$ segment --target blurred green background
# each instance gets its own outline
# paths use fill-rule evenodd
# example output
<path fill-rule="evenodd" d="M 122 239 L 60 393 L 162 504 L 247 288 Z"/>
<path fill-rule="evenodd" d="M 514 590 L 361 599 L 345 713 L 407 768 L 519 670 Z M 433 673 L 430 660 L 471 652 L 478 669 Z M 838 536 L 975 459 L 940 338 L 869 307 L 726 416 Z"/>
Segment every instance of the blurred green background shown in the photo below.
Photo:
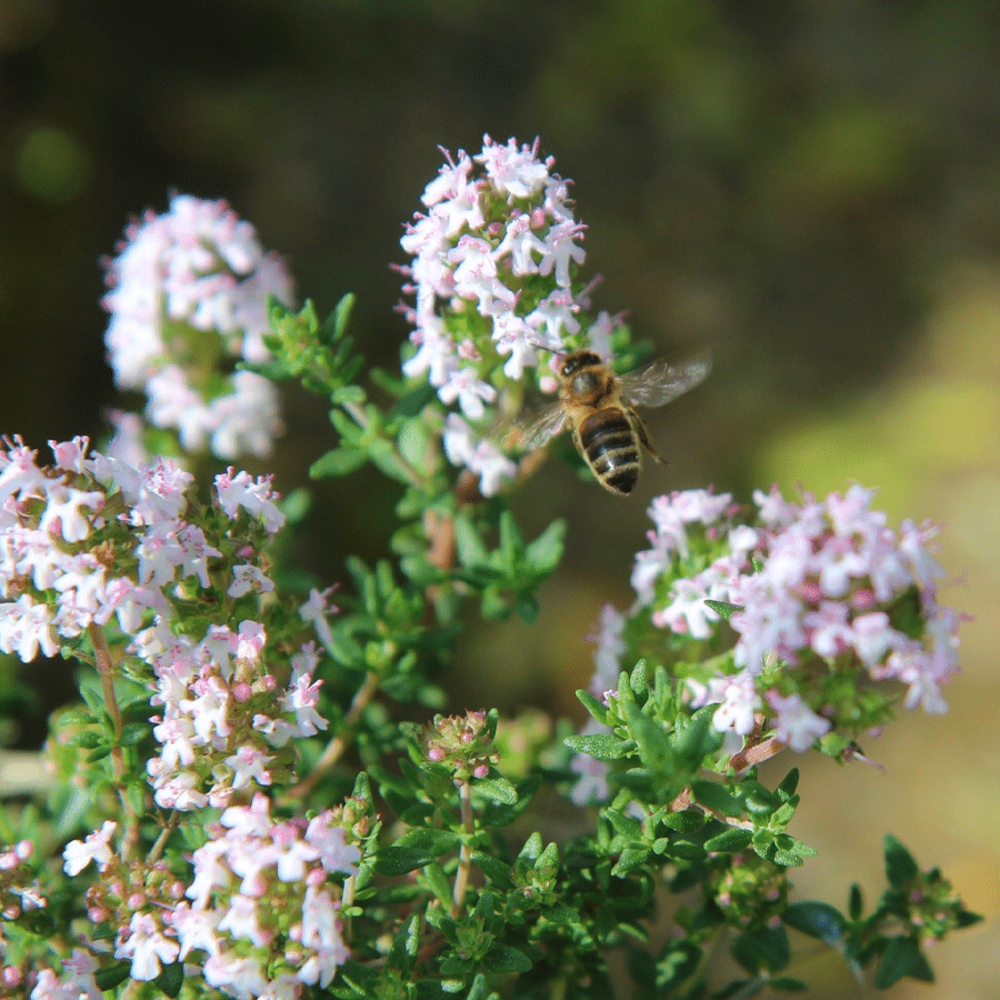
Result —
<path fill-rule="evenodd" d="M 500 3 L 483 0 L 217 0 L 160 5 L 86 0 L 0 0 L 0 432 L 22 434 L 33 446 L 83 433 L 102 437 L 104 408 L 120 404 L 104 362 L 101 257 L 112 252 L 130 215 L 166 205 L 169 190 L 228 200 L 290 264 L 300 293 L 327 310 L 347 290 L 359 295 L 353 330 L 368 358 L 392 366 L 408 330 L 397 312 L 401 227 L 442 160 L 436 145 L 477 150 L 483 133 L 540 144 L 574 185 L 578 217 L 587 223 L 588 275 L 604 274 L 594 307 L 628 312 L 635 336 L 655 342 L 655 354 L 711 349 L 717 364 L 711 380 L 649 421 L 669 469 L 648 467 L 636 495 L 622 502 L 551 461 L 517 499 L 519 516 L 533 534 L 556 515 L 570 519 L 568 559 L 544 591 L 539 624 L 486 626 L 467 639 L 450 682 L 456 707 L 539 705 L 580 718 L 572 691 L 586 684 L 592 664 L 585 636 L 605 600 L 627 605 L 630 559 L 644 545 L 649 498 L 665 490 L 712 484 L 743 499 L 772 482 L 822 493 L 859 481 L 877 487 L 891 520 L 931 518 L 946 524 L 939 556 L 951 579 L 940 599 L 976 616 L 963 630 L 964 674 L 951 687 L 952 712 L 942 717 L 907 716 L 867 750 L 887 771 L 806 760 L 796 834 L 821 851 L 796 884 L 843 905 L 845 872 L 878 893 L 882 834 L 894 831 L 925 864 L 938 863 L 988 921 L 936 951 L 937 988 L 901 983 L 890 995 L 996 999 L 1000 987 L 1000 763 L 996 735 L 1000 698 L 1000 94 L 1000 7 L 985 0 L 795 2 L 599 0 Z M 383 554 L 396 496 L 360 473 L 343 483 L 319 485 L 301 560 L 327 580 L 341 579 L 344 553 Z M 322 404 L 292 392 L 286 399 L 289 432 L 271 460 L 257 465 L 287 490 L 333 441 Z M 824 998 L 870 995 L 821 955 L 802 971 Z M 51 687 L 65 667 L 36 668 Z"/>

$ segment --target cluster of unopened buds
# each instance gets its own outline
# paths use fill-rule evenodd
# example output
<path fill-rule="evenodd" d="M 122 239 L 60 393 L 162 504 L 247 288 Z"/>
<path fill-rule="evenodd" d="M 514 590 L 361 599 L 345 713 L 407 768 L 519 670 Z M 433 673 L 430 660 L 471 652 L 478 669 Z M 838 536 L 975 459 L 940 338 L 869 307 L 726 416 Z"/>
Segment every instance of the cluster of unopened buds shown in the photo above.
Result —
<path fill-rule="evenodd" d="M 46 900 L 41 894 L 30 863 L 31 858 L 34 853 L 34 847 L 30 841 L 23 840 L 13 845 L 0 847 L 0 917 L 5 920 L 15 920 L 25 911 L 43 908 L 46 904 Z"/>
<path fill-rule="evenodd" d="M 425 749 L 426 759 L 433 764 L 442 764 L 453 770 L 456 779 L 467 781 L 473 778 L 486 778 L 491 767 L 499 761 L 499 756 L 494 746 L 494 735 L 487 723 L 487 714 L 481 711 L 471 711 L 462 716 L 442 717 L 437 715 L 425 738 Z"/>

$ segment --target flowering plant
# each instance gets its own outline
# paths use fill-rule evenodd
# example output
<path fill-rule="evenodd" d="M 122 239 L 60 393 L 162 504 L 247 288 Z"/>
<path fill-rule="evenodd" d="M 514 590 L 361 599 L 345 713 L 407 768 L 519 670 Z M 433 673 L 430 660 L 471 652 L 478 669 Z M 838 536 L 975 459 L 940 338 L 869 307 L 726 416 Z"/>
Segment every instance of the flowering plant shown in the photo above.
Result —
<path fill-rule="evenodd" d="M 612 997 L 609 954 L 621 949 L 642 995 L 696 997 L 710 989 L 712 945 L 726 940 L 741 974 L 717 996 L 796 989 L 788 926 L 820 939 L 885 987 L 902 977 L 931 978 L 921 946 L 975 920 L 935 869 L 924 873 L 894 837 L 885 842 L 888 890 L 870 911 L 854 887 L 846 914 L 824 902 L 791 902 L 788 872 L 814 852 L 788 831 L 798 802 L 795 768 L 773 789 L 758 779 L 757 764 L 780 753 L 822 752 L 844 762 L 861 758 L 858 740 L 890 722 L 895 705 L 944 712 L 941 687 L 956 670 L 958 614 L 938 603 L 932 525 L 890 528 L 861 486 L 822 500 L 758 493 L 753 516 L 728 495 L 696 490 L 655 499 L 648 548 L 636 555 L 631 608 L 603 610 L 584 731 L 559 738 L 489 710 L 444 717 L 434 679 L 475 617 L 535 619 L 538 587 L 559 565 L 565 528 L 561 521 L 526 540 L 507 503 L 540 455 L 523 453 L 507 428 L 529 398 L 558 388 L 561 357 L 582 348 L 628 369 L 639 357 L 623 324 L 603 313 L 589 319 L 590 298 L 576 276 L 585 254 L 567 183 L 533 147 L 486 139 L 481 154 L 449 156 L 403 238 L 410 336 L 399 376 L 371 372 L 375 399 L 348 333 L 349 296 L 322 323 L 310 303 L 296 310 L 285 267 L 225 205 L 176 196 L 168 213 L 135 223 L 109 269 L 109 359 L 121 386 L 147 392 L 145 415 L 115 414 L 116 437 L 102 450 L 83 438 L 53 444 L 50 460 L 15 436 L 0 449 L 0 650 L 28 663 L 42 653 L 81 663 L 80 701 L 54 714 L 45 755 L 55 779 L 49 788 L 4 801 L 0 821 L 0 995 L 14 997 L 178 996 L 391 998 Z M 391 558 L 372 566 L 351 558 L 341 591 L 292 571 L 281 540 L 297 507 L 266 477 L 215 469 L 207 497 L 196 486 L 214 456 L 264 455 L 281 427 L 276 382 L 294 377 L 329 401 L 337 445 L 313 465 L 314 476 L 345 475 L 370 462 L 400 490 Z M 578 806 L 577 833 L 556 835 L 536 804 L 558 794 Z M 654 908 L 669 909 L 674 932 L 663 944 L 649 941 Z"/>

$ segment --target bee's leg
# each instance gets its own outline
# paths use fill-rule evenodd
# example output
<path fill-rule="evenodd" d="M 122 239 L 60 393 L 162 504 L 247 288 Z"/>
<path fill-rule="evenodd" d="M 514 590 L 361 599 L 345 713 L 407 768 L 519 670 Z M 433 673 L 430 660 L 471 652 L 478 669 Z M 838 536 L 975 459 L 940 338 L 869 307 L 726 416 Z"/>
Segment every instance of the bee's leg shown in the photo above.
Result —
<path fill-rule="evenodd" d="M 668 464 L 667 460 L 660 455 L 650 441 L 646 427 L 644 422 L 634 410 L 630 409 L 629 414 L 632 419 L 634 427 L 638 435 L 640 442 L 645 450 L 656 460 L 662 464 Z"/>

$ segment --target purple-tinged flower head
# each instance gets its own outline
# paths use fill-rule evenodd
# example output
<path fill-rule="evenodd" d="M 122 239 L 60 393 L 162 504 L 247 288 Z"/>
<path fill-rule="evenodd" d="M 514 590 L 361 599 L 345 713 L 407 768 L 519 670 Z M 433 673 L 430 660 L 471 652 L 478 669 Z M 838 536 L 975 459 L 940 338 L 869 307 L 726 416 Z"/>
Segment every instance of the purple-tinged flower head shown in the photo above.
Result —
<path fill-rule="evenodd" d="M 497 143 L 485 135 L 482 151 L 473 157 L 461 150 L 455 158 L 445 150 L 446 163 L 421 196 L 427 212 L 415 214 L 400 243 L 413 260 L 401 271 L 408 278 L 404 289 L 415 301 L 404 310 L 413 327 L 410 339 L 416 350 L 403 365 L 404 374 L 414 378 L 426 377 L 446 406 L 456 406 L 445 427 L 445 449 L 452 464 L 465 466 L 480 478 L 480 492 L 491 496 L 516 474 L 516 466 L 481 430 L 497 407 L 506 413 L 520 406 L 524 388 L 515 386 L 530 369 L 538 369 L 540 388 L 555 390 L 551 357 L 580 346 L 584 342 L 582 312 L 588 304 L 584 289 L 574 284 L 574 273 L 586 258 L 581 243 L 585 227 L 574 218 L 566 181 L 553 172 L 553 158 L 539 159 L 538 144 Z M 593 345 L 604 353 L 608 350 L 608 318 L 603 316 L 591 326 Z"/>
<path fill-rule="evenodd" d="M 217 456 L 231 459 L 242 453 L 266 456 L 282 426 L 274 384 L 251 371 L 228 372 L 235 360 L 259 364 L 270 357 L 262 339 L 268 328 L 266 302 L 271 295 L 290 305 L 293 297 L 290 277 L 278 255 L 264 252 L 253 227 L 234 213 L 224 201 L 210 201 L 174 194 L 168 211 L 160 216 L 150 212 L 128 226 L 117 256 L 107 262 L 106 280 L 110 289 L 103 301 L 111 317 L 106 334 L 109 360 L 120 388 L 144 390 L 148 397 L 146 416 L 154 426 L 175 429 L 186 451 L 210 450 Z"/>
<path fill-rule="evenodd" d="M 806 493 L 800 502 L 785 499 L 777 490 L 756 493 L 757 516 L 745 524 L 729 495 L 693 490 L 655 499 L 648 510 L 655 527 L 648 534 L 650 547 L 637 555 L 631 580 L 637 600 L 622 619 L 603 613 L 592 692 L 615 683 L 615 670 L 630 670 L 642 655 L 669 666 L 690 692 L 691 708 L 715 704 L 713 725 L 727 736 L 727 752 L 738 749 L 744 738 L 760 739 L 768 733 L 799 752 L 821 741 L 834 752 L 849 746 L 849 739 L 884 724 L 895 701 L 933 713 L 946 710 L 940 687 L 957 671 L 959 613 L 938 604 L 937 584 L 944 573 L 931 554 L 937 527 L 904 522 L 898 531 L 888 527 L 886 515 L 871 506 L 875 491 L 856 486 L 820 501 Z M 691 667 L 707 653 L 714 655 L 708 667 Z"/>
<path fill-rule="evenodd" d="M 47 968 L 38 971 L 37 981 L 30 995 L 30 1000 L 103 1000 L 104 994 L 97 986 L 95 975 L 100 969 L 99 961 L 88 952 L 76 947 L 71 957 L 63 961 L 63 972 L 61 976 L 51 969 Z"/>
<path fill-rule="evenodd" d="M 606 690 L 616 688 L 619 674 L 623 667 L 622 660 L 627 648 L 623 635 L 627 617 L 609 603 L 602 607 L 599 621 L 592 635 L 587 638 L 595 643 L 596 648 L 594 653 L 595 669 L 588 687 L 590 693 L 600 698 Z"/>
<path fill-rule="evenodd" d="M 339 914 L 342 881 L 357 873 L 361 852 L 349 839 L 334 810 L 327 810 L 308 820 L 278 820 L 271 817 L 269 801 L 257 794 L 250 805 L 226 808 L 219 825 L 210 829 L 211 838 L 193 854 L 194 876 L 185 894 L 189 900 L 174 907 L 167 918 L 179 943 L 179 959 L 184 960 L 193 953 L 204 953 L 201 970 L 207 984 L 239 999 L 260 996 L 296 996 L 303 984 L 327 987 L 349 954 L 342 938 Z"/>

